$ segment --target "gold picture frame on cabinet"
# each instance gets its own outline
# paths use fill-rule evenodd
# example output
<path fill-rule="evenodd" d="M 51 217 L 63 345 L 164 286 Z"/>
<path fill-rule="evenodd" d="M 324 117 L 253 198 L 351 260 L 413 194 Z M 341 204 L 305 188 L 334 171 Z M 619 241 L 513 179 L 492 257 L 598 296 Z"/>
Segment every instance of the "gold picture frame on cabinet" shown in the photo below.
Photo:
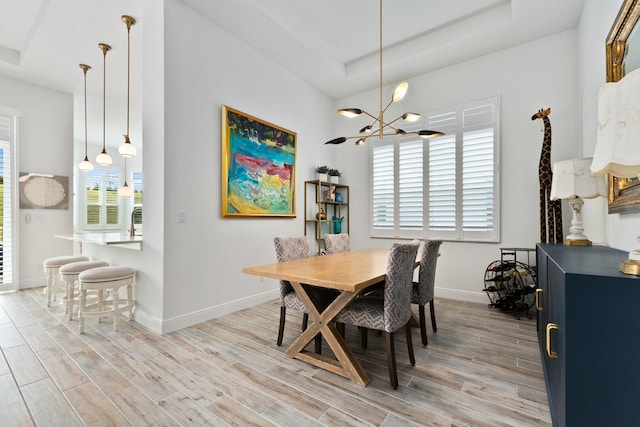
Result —
<path fill-rule="evenodd" d="M 615 82 L 620 80 L 629 72 L 640 67 L 640 31 L 638 23 L 640 15 L 640 0 L 625 0 L 613 24 L 606 41 L 606 74 L 607 82 Z M 608 184 L 608 213 L 621 213 L 640 212 L 640 180 L 620 178 L 609 175 Z"/>

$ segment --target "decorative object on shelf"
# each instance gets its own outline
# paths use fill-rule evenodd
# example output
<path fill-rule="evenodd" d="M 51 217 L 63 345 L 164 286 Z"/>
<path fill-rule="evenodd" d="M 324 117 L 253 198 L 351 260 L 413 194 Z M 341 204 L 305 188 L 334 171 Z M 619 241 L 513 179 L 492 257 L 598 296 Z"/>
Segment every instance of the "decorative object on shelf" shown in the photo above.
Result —
<path fill-rule="evenodd" d="M 327 218 L 326 214 L 323 208 L 320 208 L 319 212 L 317 213 L 316 214 L 316 219 L 321 220 L 326 220 Z"/>
<path fill-rule="evenodd" d="M 331 168 L 333 169 L 329 169 L 328 173 L 330 180 L 331 183 L 338 184 L 339 182 L 339 177 L 341 176 L 341 172 L 339 170 L 335 169 Z"/>
<path fill-rule="evenodd" d="M 591 170 L 595 176 L 602 176 L 608 173 L 619 178 L 637 178 L 640 174 L 640 145 L 638 141 L 640 137 L 640 69 L 636 69 L 617 82 L 607 83 L 601 87 L 598 99 L 598 121 L 596 145 Z M 640 249 L 635 249 L 629 253 L 629 258 L 618 265 L 620 271 L 626 274 L 640 275 Z"/>
<path fill-rule="evenodd" d="M 130 141 L 129 134 L 130 112 L 130 40 L 130 29 L 133 24 L 135 26 L 136 20 L 130 16 L 124 15 L 121 17 L 127 28 L 127 121 L 125 139 L 124 143 L 119 146 L 119 153 L 124 157 L 135 157 L 137 153 L 137 149 Z M 125 181 L 125 187 L 126 185 L 126 179 Z"/>
<path fill-rule="evenodd" d="M 607 190 L 607 184 L 603 176 L 599 177 L 593 177 L 589 168 L 593 158 L 582 158 L 556 162 L 553 166 L 553 176 L 550 200 L 568 199 L 573 212 L 573 217 L 571 222 L 570 233 L 563 242 L 567 245 L 582 246 L 589 246 L 593 243 L 584 235 L 584 229 L 582 225 L 582 214 L 583 198 L 595 198 L 601 196 L 606 198 Z"/>
<path fill-rule="evenodd" d="M 255 216 L 272 217 L 295 217 L 295 187 L 296 133 L 223 105 L 222 114 L 222 216 L 251 217 Z"/>
<path fill-rule="evenodd" d="M 408 89 L 408 82 L 401 82 L 395 89 L 389 103 L 383 109 L 383 102 L 382 91 L 383 87 L 382 68 L 382 31 L 383 13 L 382 0 L 380 0 L 379 29 L 379 75 L 380 107 L 377 117 L 364 110 L 357 108 L 338 109 L 336 113 L 349 117 L 354 117 L 364 114 L 373 119 L 373 123 L 364 127 L 359 131 L 359 135 L 336 138 L 325 143 L 326 144 L 342 144 L 348 139 L 352 139 L 357 138 L 355 145 L 363 145 L 369 137 L 377 137 L 382 140 L 385 136 L 415 134 L 423 138 L 430 138 L 444 135 L 441 131 L 423 130 L 408 132 L 393 125 L 397 121 L 401 119 L 410 122 L 417 121 L 421 116 L 421 114 L 409 112 L 403 114 L 390 122 L 385 122 L 383 115 L 389 106 L 394 102 L 400 101 L 405 95 Z M 384 133 L 387 128 L 393 132 Z"/>
<path fill-rule="evenodd" d="M 88 159 L 88 149 L 87 126 L 87 101 L 86 80 L 86 76 L 87 72 L 91 67 L 85 64 L 78 64 L 83 71 L 84 97 L 84 125 L 85 147 L 85 155 L 84 160 L 78 164 L 79 170 L 86 171 L 84 172 L 93 170 L 94 166 Z"/>
<path fill-rule="evenodd" d="M 315 170 L 317 174 L 317 177 L 319 181 L 328 182 L 328 175 L 329 167 L 327 166 L 317 166 Z"/>
<path fill-rule="evenodd" d="M 343 201 L 343 197 L 342 193 L 336 192 L 335 197 L 335 202 L 342 203 Z"/>
<path fill-rule="evenodd" d="M 333 233 L 336 234 L 340 234 L 342 231 L 342 222 L 344 218 L 345 217 L 341 217 L 339 218 L 336 216 L 332 216 L 333 226 Z"/>
<path fill-rule="evenodd" d="M 324 193 L 324 200 L 327 201 L 334 202 L 335 200 L 336 193 L 337 193 L 335 185 L 330 185 L 328 191 L 327 189 Z"/>
<path fill-rule="evenodd" d="M 550 121 L 548 117 L 551 112 L 550 108 L 545 109 L 541 109 L 531 117 L 531 120 L 542 119 L 544 126 L 544 133 L 541 154 L 538 168 L 540 191 L 539 193 L 540 213 L 539 219 L 540 223 L 540 243 L 562 243 L 563 239 L 562 206 L 560 200 L 550 200 L 550 195 L 552 184 L 551 152 L 551 128 Z"/>
<path fill-rule="evenodd" d="M 112 158 L 108 154 L 106 150 L 106 54 L 112 48 L 107 44 L 103 43 L 99 43 L 98 46 L 103 52 L 103 147 L 102 151 L 96 158 L 96 162 L 100 165 L 105 166 L 109 166 L 112 162 Z"/>

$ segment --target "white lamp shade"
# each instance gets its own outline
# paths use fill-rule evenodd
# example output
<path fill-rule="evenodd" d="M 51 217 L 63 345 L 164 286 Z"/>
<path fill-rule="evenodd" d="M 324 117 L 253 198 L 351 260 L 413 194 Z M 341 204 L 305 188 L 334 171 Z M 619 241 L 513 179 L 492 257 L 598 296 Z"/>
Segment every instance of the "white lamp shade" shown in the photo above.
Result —
<path fill-rule="evenodd" d="M 598 124 L 596 145 L 591 170 L 594 175 L 599 176 L 609 173 L 621 178 L 630 178 L 638 176 L 640 172 L 640 68 L 630 73 L 618 82 L 607 83 L 601 87 L 598 98 Z"/>
<path fill-rule="evenodd" d="M 105 166 L 110 166 L 112 162 L 112 158 L 105 152 L 101 152 L 96 158 L 96 162 L 100 165 Z"/>
<path fill-rule="evenodd" d="M 126 142 L 120 145 L 118 150 L 120 155 L 124 157 L 130 157 L 128 158 L 135 157 L 137 154 L 137 150 L 135 146 L 129 142 Z"/>
<path fill-rule="evenodd" d="M 553 176 L 550 200 L 567 199 L 577 197 L 590 199 L 600 196 L 607 197 L 607 184 L 604 176 L 594 177 L 591 172 L 590 167 L 592 163 L 592 158 L 580 158 L 560 161 L 553 164 Z"/>
<path fill-rule="evenodd" d="M 121 197 L 133 197 L 134 193 L 133 188 L 129 187 L 126 183 L 124 185 L 118 188 L 118 196 Z"/>
<path fill-rule="evenodd" d="M 90 171 L 94 169 L 94 165 L 87 159 L 86 159 L 81 162 L 80 162 L 78 166 L 80 170 L 85 171 Z"/>

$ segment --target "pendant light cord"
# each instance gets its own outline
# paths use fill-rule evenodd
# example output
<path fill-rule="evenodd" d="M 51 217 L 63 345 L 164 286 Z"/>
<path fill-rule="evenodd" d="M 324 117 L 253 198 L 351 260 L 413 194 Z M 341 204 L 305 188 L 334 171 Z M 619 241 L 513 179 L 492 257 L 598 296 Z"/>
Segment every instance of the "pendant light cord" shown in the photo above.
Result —
<path fill-rule="evenodd" d="M 103 104 L 103 152 L 107 151 L 106 150 L 106 117 L 106 57 L 107 49 L 103 47 Z"/>
<path fill-rule="evenodd" d="M 86 65 L 82 66 L 81 66 L 83 70 L 84 76 L 84 120 L 85 152 L 85 160 L 88 160 L 88 147 L 87 120 L 87 98 L 86 77 L 87 71 L 90 67 Z"/>
<path fill-rule="evenodd" d="M 127 127 L 126 125 L 127 140 L 129 137 L 129 133 L 130 111 L 130 28 L 131 24 L 127 21 L 128 40 L 128 44 L 127 73 Z"/>

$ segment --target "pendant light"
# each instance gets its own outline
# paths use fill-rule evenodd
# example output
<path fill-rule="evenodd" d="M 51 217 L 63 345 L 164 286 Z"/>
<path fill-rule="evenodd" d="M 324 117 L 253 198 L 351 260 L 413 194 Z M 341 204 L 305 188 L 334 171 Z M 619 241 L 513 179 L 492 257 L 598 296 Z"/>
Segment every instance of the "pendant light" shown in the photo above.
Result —
<path fill-rule="evenodd" d="M 85 64 L 78 64 L 83 71 L 84 79 L 84 122 L 85 144 L 85 156 L 84 160 L 78 164 L 79 170 L 86 171 L 84 172 L 93 170 L 94 166 L 88 159 L 87 150 L 87 106 L 86 83 L 86 76 L 87 72 L 91 67 Z"/>
<path fill-rule="evenodd" d="M 124 182 L 123 186 L 119 187 L 118 190 L 118 196 L 123 198 L 126 197 L 126 198 L 133 197 L 134 193 L 133 188 L 128 186 L 127 181 L 127 159 L 125 156 L 124 161 Z"/>
<path fill-rule="evenodd" d="M 137 153 L 136 147 L 130 142 L 129 135 L 130 113 L 130 29 L 133 24 L 135 26 L 136 20 L 130 16 L 123 14 L 122 19 L 126 24 L 128 35 L 127 34 L 128 41 L 127 84 L 127 120 L 126 133 L 124 136 L 125 140 L 124 143 L 119 146 L 119 153 L 124 157 L 135 157 Z"/>
<path fill-rule="evenodd" d="M 100 165 L 105 166 L 109 166 L 112 162 L 112 158 L 107 154 L 106 147 L 106 54 L 112 48 L 108 45 L 103 43 L 99 43 L 98 45 L 103 52 L 103 149 L 101 153 L 96 157 L 96 162 Z"/>
<path fill-rule="evenodd" d="M 380 10 L 379 15 L 379 78 L 380 108 L 377 115 L 373 115 L 366 111 L 359 108 L 348 108 L 335 111 L 342 116 L 353 118 L 363 114 L 373 119 L 373 123 L 364 127 L 359 131 L 359 135 L 336 138 L 325 143 L 326 144 L 341 144 L 345 142 L 349 139 L 356 139 L 355 145 L 360 146 L 364 144 L 369 137 L 377 137 L 382 140 L 385 136 L 415 134 L 424 139 L 436 137 L 445 135 L 442 132 L 430 130 L 423 130 L 407 132 L 393 124 L 400 120 L 411 122 L 418 120 L 421 116 L 417 113 L 407 112 L 400 116 L 389 122 L 385 122 L 383 114 L 392 103 L 399 101 L 404 97 L 408 89 L 408 82 L 401 82 L 395 89 L 392 95 L 390 102 L 384 108 L 382 93 L 383 86 L 382 71 L 382 37 L 383 9 L 382 0 L 379 0 L 379 6 Z"/>

